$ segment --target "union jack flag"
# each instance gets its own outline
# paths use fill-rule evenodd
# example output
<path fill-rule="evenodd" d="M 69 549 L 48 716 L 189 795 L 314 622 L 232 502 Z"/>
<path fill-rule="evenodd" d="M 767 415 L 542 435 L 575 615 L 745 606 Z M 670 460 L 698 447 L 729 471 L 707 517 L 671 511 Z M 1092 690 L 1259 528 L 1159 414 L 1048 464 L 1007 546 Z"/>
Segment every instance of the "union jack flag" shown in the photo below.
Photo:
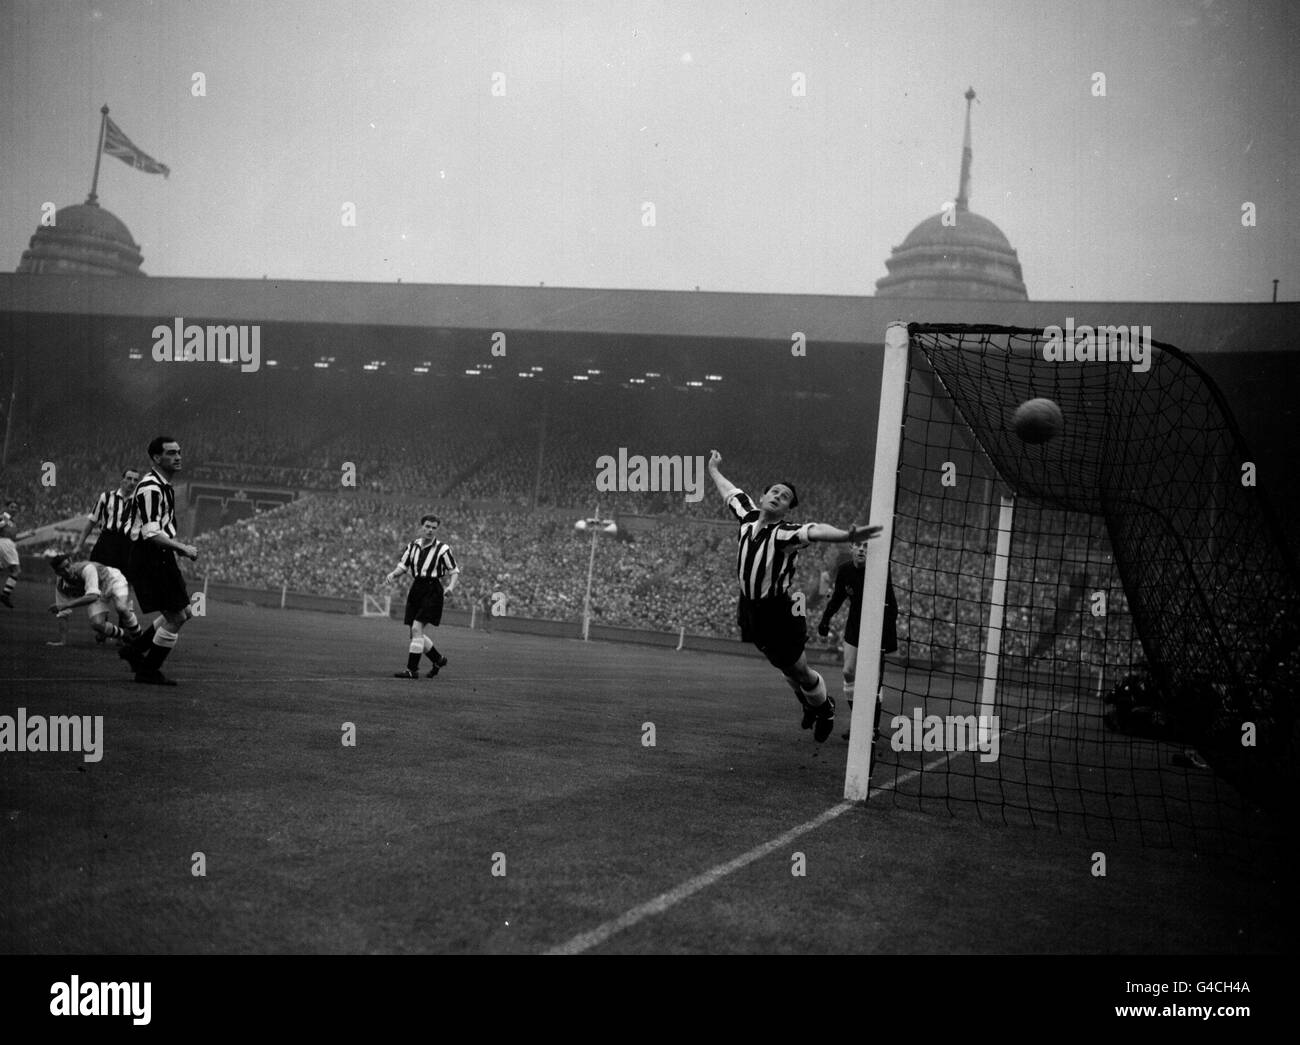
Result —
<path fill-rule="evenodd" d="M 158 162 L 149 156 L 132 143 L 111 118 L 106 118 L 106 124 L 103 147 L 104 153 L 122 160 L 133 168 L 149 173 L 160 173 L 166 178 L 170 173 L 170 168 Z"/>

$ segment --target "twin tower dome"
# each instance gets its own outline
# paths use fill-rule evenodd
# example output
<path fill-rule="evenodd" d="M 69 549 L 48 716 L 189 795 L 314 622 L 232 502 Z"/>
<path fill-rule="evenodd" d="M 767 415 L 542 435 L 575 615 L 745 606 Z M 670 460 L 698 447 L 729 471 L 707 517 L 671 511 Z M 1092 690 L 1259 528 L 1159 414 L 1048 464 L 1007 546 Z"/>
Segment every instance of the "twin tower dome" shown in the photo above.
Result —
<path fill-rule="evenodd" d="M 1002 232 L 991 221 L 968 210 L 971 154 L 971 105 L 976 93 L 968 88 L 960 187 L 954 204 L 917 225 L 885 262 L 889 274 L 876 282 L 877 296 L 947 299 L 1027 300 L 1027 295 L 1017 255 Z M 143 257 L 128 228 L 112 214 L 98 206 L 94 191 L 86 203 L 58 209 L 53 224 L 38 227 L 16 270 L 21 273 L 83 274 L 117 276 L 141 276 Z"/>
<path fill-rule="evenodd" d="M 129 230 L 116 216 L 98 206 L 93 197 L 84 204 L 66 206 L 55 212 L 53 224 L 42 224 L 31 238 L 29 248 L 23 252 L 16 272 L 76 275 L 141 276 L 142 255 Z"/>
<path fill-rule="evenodd" d="M 1028 300 L 1017 253 L 995 223 L 969 210 L 971 158 L 971 104 L 975 97 L 974 89 L 968 89 L 960 185 L 955 203 L 918 224 L 885 262 L 889 274 L 876 282 L 877 296 L 947 299 Z"/>

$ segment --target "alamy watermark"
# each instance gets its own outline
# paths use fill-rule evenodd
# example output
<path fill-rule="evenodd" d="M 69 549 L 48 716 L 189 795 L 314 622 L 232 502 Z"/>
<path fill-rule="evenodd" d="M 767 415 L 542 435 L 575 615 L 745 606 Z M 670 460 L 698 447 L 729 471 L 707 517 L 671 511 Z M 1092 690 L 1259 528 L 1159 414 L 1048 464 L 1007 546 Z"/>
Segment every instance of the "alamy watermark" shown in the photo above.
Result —
<path fill-rule="evenodd" d="M 1131 362 L 1133 372 L 1146 373 L 1151 367 L 1151 326 L 1082 325 L 1076 328 L 1073 317 L 1067 317 L 1066 327 L 1049 326 L 1044 329 L 1043 358 L 1049 362 Z"/>
<path fill-rule="evenodd" d="M 151 335 L 155 340 L 152 350 L 152 358 L 158 362 L 201 362 L 240 363 L 241 372 L 256 372 L 260 367 L 260 325 L 210 325 L 186 324 L 183 317 L 175 317 L 171 325 L 159 324 L 153 328 Z"/>
<path fill-rule="evenodd" d="M 596 489 L 600 492 L 684 492 L 686 502 L 697 503 L 703 499 L 706 470 L 704 458 L 677 455 L 647 457 L 637 454 L 629 457 L 627 449 L 620 446 L 617 458 L 605 454 L 597 459 Z"/>
<path fill-rule="evenodd" d="M 1000 751 L 999 720 L 997 715 L 953 715 L 941 716 L 934 714 L 923 716 L 920 708 L 914 708 L 912 716 L 898 715 L 891 718 L 890 727 L 893 731 L 891 746 L 894 751 L 955 752 L 979 752 L 981 762 L 996 762 Z"/>
<path fill-rule="evenodd" d="M 102 759 L 103 716 L 58 716 L 28 715 L 25 707 L 19 707 L 16 716 L 0 715 L 0 752 L 82 752 L 84 762 L 95 763 Z"/>
<path fill-rule="evenodd" d="M 51 985 L 50 1014 L 57 1016 L 131 1016 L 133 1025 L 148 1025 L 151 1020 L 151 982 L 81 982 L 79 976 L 73 974 L 68 981 L 58 981 Z"/>

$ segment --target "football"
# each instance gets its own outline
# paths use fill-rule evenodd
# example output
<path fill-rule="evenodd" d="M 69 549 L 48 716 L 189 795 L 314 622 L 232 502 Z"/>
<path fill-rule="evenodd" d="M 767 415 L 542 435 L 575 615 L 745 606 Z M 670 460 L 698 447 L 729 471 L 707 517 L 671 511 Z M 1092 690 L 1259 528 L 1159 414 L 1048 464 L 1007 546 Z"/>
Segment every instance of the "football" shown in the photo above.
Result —
<path fill-rule="evenodd" d="M 1044 443 L 1058 435 L 1062 431 L 1064 424 L 1063 415 L 1058 405 L 1052 400 L 1045 398 L 1035 398 L 1022 403 L 1016 410 L 1013 417 L 1013 427 L 1020 440 L 1030 444 L 1039 444 Z"/>

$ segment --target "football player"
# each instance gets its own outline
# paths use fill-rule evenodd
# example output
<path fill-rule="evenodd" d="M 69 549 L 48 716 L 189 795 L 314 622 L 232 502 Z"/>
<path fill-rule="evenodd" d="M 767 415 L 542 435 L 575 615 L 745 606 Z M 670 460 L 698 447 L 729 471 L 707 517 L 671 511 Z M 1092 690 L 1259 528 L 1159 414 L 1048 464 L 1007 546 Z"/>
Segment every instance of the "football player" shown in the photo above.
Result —
<path fill-rule="evenodd" d="M 50 565 L 59 578 L 58 592 L 65 597 L 48 606 L 49 611 L 56 616 L 86 605 L 92 629 L 99 638 L 129 641 L 139 637 L 140 629 L 137 619 L 128 602 L 127 580 L 119 570 L 88 560 L 73 561 L 70 555 L 60 554 L 50 559 Z M 109 613 L 116 613 L 117 622 L 109 621 Z"/>

